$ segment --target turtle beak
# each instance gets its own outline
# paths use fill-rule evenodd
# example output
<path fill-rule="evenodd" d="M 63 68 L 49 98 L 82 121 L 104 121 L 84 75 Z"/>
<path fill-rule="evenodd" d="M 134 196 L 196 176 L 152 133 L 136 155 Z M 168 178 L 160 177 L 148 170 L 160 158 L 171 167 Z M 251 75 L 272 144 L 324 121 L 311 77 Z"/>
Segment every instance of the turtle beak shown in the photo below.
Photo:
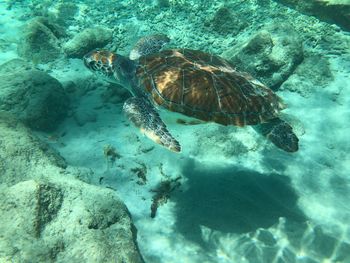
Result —
<path fill-rule="evenodd" d="M 95 62 L 92 58 L 94 51 L 92 51 L 84 55 L 83 60 L 85 66 L 89 69 L 93 71 L 96 70 L 93 67 L 93 66 L 95 63 Z"/>
<path fill-rule="evenodd" d="M 83 58 L 84 63 L 85 67 L 89 68 L 89 58 L 87 53 Z"/>
<path fill-rule="evenodd" d="M 89 63 L 91 60 L 86 54 L 83 58 L 84 65 L 88 68 L 90 68 Z"/>

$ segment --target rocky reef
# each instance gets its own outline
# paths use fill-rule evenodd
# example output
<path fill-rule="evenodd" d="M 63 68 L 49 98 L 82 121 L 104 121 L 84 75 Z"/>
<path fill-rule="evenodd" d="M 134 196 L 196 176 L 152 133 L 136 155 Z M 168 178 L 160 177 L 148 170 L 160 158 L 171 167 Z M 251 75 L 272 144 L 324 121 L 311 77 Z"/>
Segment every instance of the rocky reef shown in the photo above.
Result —
<path fill-rule="evenodd" d="M 88 172 L 67 166 L 66 162 L 58 153 L 42 142 L 26 127 L 10 115 L 1 113 L 0 118 L 0 128 L 1 132 L 0 145 L 0 193 L 1 199 L 0 210 L 1 230 L 0 245 L 1 249 L 0 261 L 30 262 L 34 259 L 41 262 L 77 262 L 82 260 L 86 262 L 143 262 L 138 250 L 136 240 L 136 229 L 132 222 L 127 208 L 113 190 L 87 184 L 77 179 Z"/>

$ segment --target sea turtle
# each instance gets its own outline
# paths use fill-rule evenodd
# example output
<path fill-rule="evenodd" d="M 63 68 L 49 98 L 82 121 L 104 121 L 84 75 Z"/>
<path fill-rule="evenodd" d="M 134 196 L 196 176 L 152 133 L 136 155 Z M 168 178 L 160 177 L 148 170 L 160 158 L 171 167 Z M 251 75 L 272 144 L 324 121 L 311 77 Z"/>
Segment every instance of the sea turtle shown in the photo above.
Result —
<path fill-rule="evenodd" d="M 168 130 L 157 111 L 160 108 L 206 122 L 213 122 L 224 125 L 234 125 L 238 126 L 253 125 L 254 129 L 266 137 L 278 147 L 288 152 L 296 152 L 298 148 L 298 139 L 290 125 L 278 117 L 280 112 L 285 106 L 281 99 L 270 89 L 247 73 L 238 71 L 231 63 L 221 57 L 196 50 L 186 49 L 168 49 L 162 50 L 163 45 L 170 41 L 165 35 L 152 35 L 143 38 L 136 43 L 128 58 L 124 56 L 105 50 L 94 50 L 85 55 L 83 59 L 87 68 L 117 82 L 130 91 L 133 96 L 124 103 L 123 110 L 128 118 L 149 138 L 172 151 L 179 152 L 181 148 L 179 143 Z"/>

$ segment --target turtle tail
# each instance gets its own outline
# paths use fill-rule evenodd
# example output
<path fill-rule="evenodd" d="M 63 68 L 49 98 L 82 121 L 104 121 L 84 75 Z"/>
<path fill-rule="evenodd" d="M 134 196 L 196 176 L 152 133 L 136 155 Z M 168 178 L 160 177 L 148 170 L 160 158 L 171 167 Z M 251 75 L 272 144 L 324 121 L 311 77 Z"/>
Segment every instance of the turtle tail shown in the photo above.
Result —
<path fill-rule="evenodd" d="M 288 123 L 283 120 L 279 118 L 274 118 L 268 122 L 257 125 L 254 127 L 256 131 L 264 136 L 268 139 L 279 148 L 287 152 L 294 152 L 298 151 L 299 147 L 298 143 L 299 141 L 298 137 L 295 134 L 292 127 Z"/>

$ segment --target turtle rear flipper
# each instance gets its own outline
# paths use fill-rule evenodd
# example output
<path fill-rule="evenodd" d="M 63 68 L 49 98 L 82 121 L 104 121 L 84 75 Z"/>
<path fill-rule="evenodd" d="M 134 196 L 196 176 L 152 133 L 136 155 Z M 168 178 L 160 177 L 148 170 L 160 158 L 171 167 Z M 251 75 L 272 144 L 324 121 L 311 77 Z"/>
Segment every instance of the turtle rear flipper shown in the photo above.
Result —
<path fill-rule="evenodd" d="M 130 52 L 129 57 L 131 60 L 135 60 L 142 56 L 159 52 L 165 44 L 169 43 L 171 41 L 170 40 L 166 35 L 162 34 L 156 34 L 152 35 L 146 36 L 138 40 L 138 41 Z"/>
<path fill-rule="evenodd" d="M 299 140 L 293 131 L 293 129 L 288 123 L 283 120 L 279 118 L 274 118 L 268 122 L 257 125 L 254 127 L 256 131 L 263 135 L 279 148 L 287 152 L 294 152 L 298 151 L 299 146 L 298 145 Z"/>
<path fill-rule="evenodd" d="M 123 110 L 130 121 L 131 120 L 134 124 L 134 125 L 140 129 L 142 133 L 155 142 L 167 148 L 172 151 L 176 152 L 180 152 L 181 148 L 179 143 L 170 133 L 167 129 L 166 126 L 154 108 L 149 102 L 142 98 L 132 97 L 127 100 L 123 106 Z"/>

